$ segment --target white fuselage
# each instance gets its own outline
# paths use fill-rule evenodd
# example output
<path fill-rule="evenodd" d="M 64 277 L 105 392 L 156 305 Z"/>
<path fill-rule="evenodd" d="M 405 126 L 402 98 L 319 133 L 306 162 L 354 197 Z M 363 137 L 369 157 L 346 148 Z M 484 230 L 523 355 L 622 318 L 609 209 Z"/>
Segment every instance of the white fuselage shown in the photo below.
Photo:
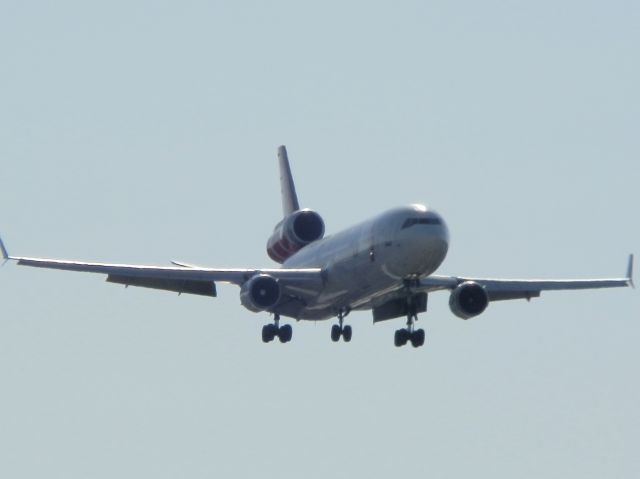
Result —
<path fill-rule="evenodd" d="M 375 305 L 375 299 L 402 284 L 403 280 L 429 276 L 441 265 L 447 253 L 449 240 L 447 227 L 440 215 L 422 205 L 410 205 L 390 210 L 351 228 L 308 245 L 292 256 L 282 266 L 286 268 L 321 268 L 325 272 L 324 285 L 320 293 L 306 298 L 306 304 L 296 315 L 298 319 L 318 320 L 333 317 L 342 310 L 367 309 Z"/>

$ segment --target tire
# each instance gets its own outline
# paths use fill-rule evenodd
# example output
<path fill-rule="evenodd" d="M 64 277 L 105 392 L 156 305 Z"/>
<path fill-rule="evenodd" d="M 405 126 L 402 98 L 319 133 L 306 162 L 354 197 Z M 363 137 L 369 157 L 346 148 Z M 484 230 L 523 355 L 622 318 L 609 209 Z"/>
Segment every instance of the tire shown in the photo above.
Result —
<path fill-rule="evenodd" d="M 341 333 L 340 326 L 336 324 L 334 324 L 331 329 L 331 340 L 334 342 L 338 342 L 340 338 Z"/>
<path fill-rule="evenodd" d="M 287 324 L 279 328 L 278 332 L 278 336 L 281 343 L 286 343 L 290 341 L 292 337 L 292 326 Z"/>
<path fill-rule="evenodd" d="M 423 329 L 419 329 L 414 331 L 411 335 L 411 343 L 414 348 L 420 347 L 424 345 L 425 337 L 425 332 Z"/>
<path fill-rule="evenodd" d="M 409 332 L 405 329 L 398 329 L 400 330 L 396 330 L 394 337 L 394 343 L 396 347 L 400 347 L 405 345 L 407 342 L 409 338 Z"/>
<path fill-rule="evenodd" d="M 271 324 L 268 324 L 262 327 L 262 340 L 264 343 L 268 343 L 272 341 L 274 338 L 276 334 L 276 330 L 275 325 Z"/>
<path fill-rule="evenodd" d="M 347 326 L 344 326 L 342 333 L 343 338 L 345 342 L 350 342 L 352 337 L 352 329 L 350 325 L 345 325 Z"/>

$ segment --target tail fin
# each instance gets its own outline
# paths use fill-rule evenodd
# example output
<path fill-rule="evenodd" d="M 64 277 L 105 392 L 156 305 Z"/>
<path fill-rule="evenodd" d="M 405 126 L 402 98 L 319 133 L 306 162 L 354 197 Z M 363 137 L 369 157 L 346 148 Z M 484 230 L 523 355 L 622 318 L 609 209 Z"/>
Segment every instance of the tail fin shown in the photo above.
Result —
<path fill-rule="evenodd" d="M 285 217 L 298 210 L 299 210 L 299 205 L 288 159 L 286 147 L 283 145 L 278 148 L 278 154 L 280 174 L 282 201 L 283 214 Z"/>
<path fill-rule="evenodd" d="M 634 282 L 633 279 L 633 266 L 634 256 L 635 255 L 631 254 L 629 256 L 626 275 L 629 286 L 635 288 Z"/>

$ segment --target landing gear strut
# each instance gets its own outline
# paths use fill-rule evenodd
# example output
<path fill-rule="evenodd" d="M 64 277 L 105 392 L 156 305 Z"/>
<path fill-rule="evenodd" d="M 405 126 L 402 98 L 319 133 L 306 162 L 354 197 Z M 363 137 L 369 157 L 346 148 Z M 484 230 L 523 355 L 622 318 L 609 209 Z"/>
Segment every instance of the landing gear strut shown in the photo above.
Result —
<path fill-rule="evenodd" d="M 279 326 L 280 315 L 274 313 L 274 323 L 268 324 L 262 327 L 262 339 L 264 343 L 272 342 L 277 336 L 281 343 L 286 343 L 290 341 L 292 337 L 292 329 L 291 325 L 285 324 L 287 325 Z"/>
<path fill-rule="evenodd" d="M 409 341 L 415 349 L 416 348 L 424 345 L 425 339 L 425 331 L 422 329 L 415 329 L 414 324 L 417 319 L 417 315 L 416 308 L 411 297 L 409 297 L 408 300 L 407 327 L 402 329 L 396 330 L 394 337 L 394 343 L 397 348 L 406 345 Z"/>
<path fill-rule="evenodd" d="M 343 325 L 344 316 L 345 317 L 349 314 L 350 310 L 348 309 L 341 309 L 338 314 L 339 324 L 334 324 L 331 329 L 331 338 L 333 342 L 339 341 L 341 335 L 345 342 L 350 342 L 352 337 L 352 329 L 350 325 Z"/>

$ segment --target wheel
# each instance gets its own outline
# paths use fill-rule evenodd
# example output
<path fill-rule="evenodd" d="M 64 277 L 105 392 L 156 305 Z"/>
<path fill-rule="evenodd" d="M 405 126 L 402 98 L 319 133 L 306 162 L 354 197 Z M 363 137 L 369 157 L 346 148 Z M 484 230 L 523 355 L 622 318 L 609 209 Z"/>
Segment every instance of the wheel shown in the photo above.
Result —
<path fill-rule="evenodd" d="M 396 347 L 400 347 L 405 345 L 407 342 L 409 338 L 409 331 L 405 329 L 398 329 L 400 330 L 396 330 L 394 337 L 394 343 Z"/>
<path fill-rule="evenodd" d="M 264 343 L 266 343 L 271 342 L 274 338 L 277 332 L 276 328 L 274 324 L 268 324 L 262 327 L 262 339 Z"/>
<path fill-rule="evenodd" d="M 337 342 L 340 338 L 341 332 L 340 326 L 336 324 L 334 324 L 331 329 L 331 338 L 333 342 Z"/>
<path fill-rule="evenodd" d="M 347 325 L 343 327 L 342 335 L 345 342 L 350 342 L 352 337 L 352 329 L 350 325 Z"/>
<path fill-rule="evenodd" d="M 292 326 L 288 324 L 286 324 L 279 328 L 278 333 L 278 337 L 281 343 L 286 343 L 290 341 L 292 337 Z"/>
<path fill-rule="evenodd" d="M 418 329 L 413 332 L 410 339 L 413 347 L 416 348 L 424 345 L 425 337 L 425 331 L 422 329 Z"/>

